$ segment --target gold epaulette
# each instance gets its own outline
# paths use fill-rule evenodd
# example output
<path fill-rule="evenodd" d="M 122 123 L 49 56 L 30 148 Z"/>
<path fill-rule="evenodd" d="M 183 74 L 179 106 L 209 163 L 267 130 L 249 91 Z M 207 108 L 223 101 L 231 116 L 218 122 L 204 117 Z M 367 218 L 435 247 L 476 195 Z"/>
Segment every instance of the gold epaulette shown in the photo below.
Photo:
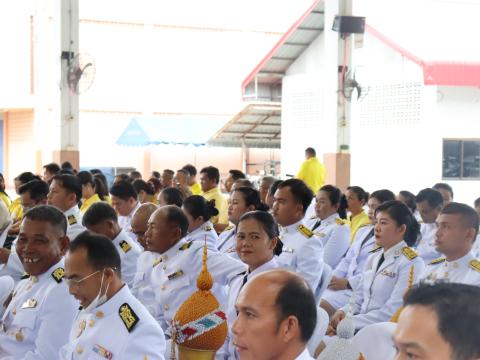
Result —
<path fill-rule="evenodd" d="M 213 228 L 207 225 L 208 226 L 205 226 L 201 229 L 204 231 L 209 231 L 213 230 Z"/>
<path fill-rule="evenodd" d="M 335 220 L 336 224 L 340 225 L 344 225 L 348 223 L 348 221 L 344 219 L 339 218 L 335 218 L 337 219 Z"/>
<path fill-rule="evenodd" d="M 193 241 L 190 241 L 182 245 L 179 249 L 181 251 L 183 251 L 190 248 L 193 243 Z"/>
<path fill-rule="evenodd" d="M 77 221 L 74 215 L 72 214 L 73 215 L 69 215 L 67 218 L 69 225 L 71 226 L 78 223 L 77 222 Z"/>
<path fill-rule="evenodd" d="M 224 232 L 226 232 L 233 229 L 235 226 L 234 225 L 230 225 L 226 227 L 223 231 Z"/>
<path fill-rule="evenodd" d="M 130 245 L 127 241 L 123 240 L 119 243 L 119 244 L 122 250 L 126 253 L 131 250 L 131 246 Z"/>
<path fill-rule="evenodd" d="M 470 261 L 469 266 L 473 269 L 478 272 L 480 272 L 480 261 L 475 259 Z"/>
<path fill-rule="evenodd" d="M 402 253 L 408 260 L 412 260 L 415 259 L 418 255 L 414 250 L 409 247 L 405 247 L 402 249 Z"/>
<path fill-rule="evenodd" d="M 138 317 L 130 306 L 126 303 L 125 303 L 120 306 L 119 311 L 119 315 L 126 327 L 129 333 L 130 332 L 131 332 L 135 326 L 139 321 L 139 317 Z"/>
<path fill-rule="evenodd" d="M 435 259 L 428 263 L 428 265 L 434 265 L 442 263 L 446 261 L 446 259 L 442 257 L 440 258 Z"/>
<path fill-rule="evenodd" d="M 314 233 L 309 229 L 305 226 L 301 224 L 297 226 L 297 228 L 304 236 L 308 238 L 312 237 Z"/>
<path fill-rule="evenodd" d="M 60 268 L 55 269 L 51 274 L 53 278 L 54 278 L 57 283 L 61 283 L 63 279 L 64 275 L 64 269 L 60 267 Z"/>
<path fill-rule="evenodd" d="M 376 247 L 369 251 L 369 253 L 374 253 L 382 249 L 382 247 L 380 246 L 376 246 Z"/>

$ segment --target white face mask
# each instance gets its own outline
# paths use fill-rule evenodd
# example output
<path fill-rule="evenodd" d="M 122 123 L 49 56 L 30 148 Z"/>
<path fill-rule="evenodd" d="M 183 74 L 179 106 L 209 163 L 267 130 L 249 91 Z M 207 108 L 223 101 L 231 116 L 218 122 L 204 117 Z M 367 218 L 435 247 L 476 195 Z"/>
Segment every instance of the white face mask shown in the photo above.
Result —
<path fill-rule="evenodd" d="M 103 304 L 108 300 L 107 295 L 110 283 L 107 284 L 105 291 L 103 295 L 101 295 L 103 285 L 104 277 L 104 269 L 102 272 L 102 276 L 101 283 L 98 294 L 97 295 L 91 302 L 87 307 L 85 307 L 84 311 L 89 312 L 93 311 L 95 309 Z"/>

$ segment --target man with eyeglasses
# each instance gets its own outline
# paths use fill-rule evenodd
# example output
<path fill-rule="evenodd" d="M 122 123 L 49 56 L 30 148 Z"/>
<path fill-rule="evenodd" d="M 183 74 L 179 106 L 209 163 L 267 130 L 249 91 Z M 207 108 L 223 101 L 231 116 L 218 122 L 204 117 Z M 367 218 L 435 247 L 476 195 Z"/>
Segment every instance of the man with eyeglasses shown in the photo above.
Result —
<path fill-rule="evenodd" d="M 82 307 L 71 329 L 68 342 L 61 348 L 58 359 L 63 360 L 102 358 L 120 360 L 144 359 L 155 360 L 164 360 L 165 342 L 163 331 L 146 309 L 132 294 L 121 278 L 121 264 L 120 255 L 111 241 L 106 237 L 86 231 L 78 236 L 69 246 L 65 261 L 65 277 L 68 284 L 70 293 L 79 301 Z"/>
<path fill-rule="evenodd" d="M 72 325 L 78 306 L 78 302 L 68 294 L 68 290 L 64 279 L 63 257 L 67 249 L 69 240 L 66 234 L 67 220 L 63 213 L 54 207 L 46 205 L 39 205 L 26 213 L 22 222 L 16 247 L 16 251 L 26 273 L 15 288 L 11 296 L 7 301 L 8 305 L 0 321 L 0 359 L 37 359 L 47 360 L 56 359 L 59 349 L 68 339 L 68 332 Z"/>

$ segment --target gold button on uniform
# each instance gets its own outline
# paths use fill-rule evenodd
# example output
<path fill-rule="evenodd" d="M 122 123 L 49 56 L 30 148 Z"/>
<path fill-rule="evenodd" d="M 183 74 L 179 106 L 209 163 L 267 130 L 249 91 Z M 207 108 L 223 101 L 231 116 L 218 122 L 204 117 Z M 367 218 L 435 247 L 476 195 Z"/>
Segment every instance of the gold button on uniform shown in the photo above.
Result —
<path fill-rule="evenodd" d="M 169 306 L 168 305 L 164 305 L 164 310 L 167 311 L 169 310 Z"/>
<path fill-rule="evenodd" d="M 93 319 L 92 318 L 89 322 L 89 327 L 93 327 L 95 323 Z"/>
<path fill-rule="evenodd" d="M 83 348 L 79 346 L 76 348 L 77 355 L 78 354 L 82 354 L 83 352 Z"/>
<path fill-rule="evenodd" d="M 104 314 L 102 311 L 97 311 L 95 315 L 97 318 L 103 318 Z"/>

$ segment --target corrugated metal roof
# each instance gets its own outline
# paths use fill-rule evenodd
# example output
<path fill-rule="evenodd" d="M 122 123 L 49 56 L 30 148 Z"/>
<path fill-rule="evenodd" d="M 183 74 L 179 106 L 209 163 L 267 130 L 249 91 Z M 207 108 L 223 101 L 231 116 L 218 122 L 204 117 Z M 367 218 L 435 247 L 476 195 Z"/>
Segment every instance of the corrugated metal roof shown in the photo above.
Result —
<path fill-rule="evenodd" d="M 215 146 L 240 147 L 244 146 L 252 148 L 280 148 L 281 134 L 281 103 L 267 102 L 269 103 L 248 103 L 243 110 L 236 115 L 218 131 L 216 132 L 208 142 L 208 145 Z"/>
<path fill-rule="evenodd" d="M 258 65 L 247 77 L 242 84 L 242 91 L 245 97 L 245 90 L 247 87 L 256 89 L 259 84 L 272 85 L 280 83 L 283 76 L 291 65 L 324 29 L 324 2 L 321 0 L 316 0 L 308 10 L 293 25 L 284 35 L 275 46 Z"/>

